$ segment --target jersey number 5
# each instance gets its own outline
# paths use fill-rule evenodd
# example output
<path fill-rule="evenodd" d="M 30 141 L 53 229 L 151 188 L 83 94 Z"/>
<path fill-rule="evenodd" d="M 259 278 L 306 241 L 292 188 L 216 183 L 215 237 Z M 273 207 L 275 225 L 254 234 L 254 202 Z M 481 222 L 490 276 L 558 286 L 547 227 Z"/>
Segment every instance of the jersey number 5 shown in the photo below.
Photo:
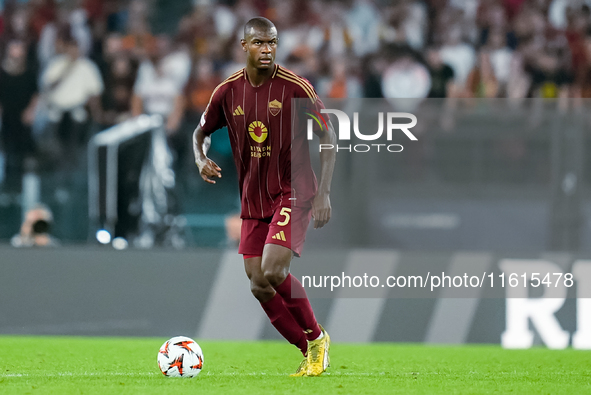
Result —
<path fill-rule="evenodd" d="M 284 226 L 288 224 L 290 220 L 290 218 L 291 208 L 283 207 L 280 212 L 280 215 L 284 216 L 286 220 L 277 222 L 278 225 L 280 226 Z"/>

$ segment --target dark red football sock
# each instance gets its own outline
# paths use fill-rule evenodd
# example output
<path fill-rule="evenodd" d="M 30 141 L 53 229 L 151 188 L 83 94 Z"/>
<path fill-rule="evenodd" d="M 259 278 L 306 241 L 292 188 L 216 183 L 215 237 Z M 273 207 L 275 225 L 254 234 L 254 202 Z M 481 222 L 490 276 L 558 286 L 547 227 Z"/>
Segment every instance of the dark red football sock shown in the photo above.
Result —
<path fill-rule="evenodd" d="M 307 350 L 307 339 L 301 328 L 287 309 L 283 299 L 280 294 L 276 293 L 271 300 L 260 304 L 269 318 L 272 324 L 285 339 L 299 348 L 305 357 Z"/>
<path fill-rule="evenodd" d="M 284 282 L 275 288 L 276 292 L 282 297 L 286 307 L 304 332 L 308 340 L 314 340 L 320 336 L 321 331 L 314 315 L 312 308 L 308 299 L 304 288 L 297 278 L 289 274 L 284 281 Z"/>

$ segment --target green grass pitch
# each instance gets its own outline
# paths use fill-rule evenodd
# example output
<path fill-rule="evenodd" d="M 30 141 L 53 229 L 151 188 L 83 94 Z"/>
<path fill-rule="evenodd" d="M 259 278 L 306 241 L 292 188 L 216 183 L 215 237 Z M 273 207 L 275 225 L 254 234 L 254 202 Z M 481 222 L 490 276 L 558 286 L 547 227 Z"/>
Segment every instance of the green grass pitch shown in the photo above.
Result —
<path fill-rule="evenodd" d="M 490 393 L 541 394 L 591 394 L 591 352 L 569 349 L 560 351 L 537 348 L 526 350 L 504 350 L 497 346 L 434 346 L 382 343 L 356 345 L 350 344 L 333 344 L 331 350 L 331 367 L 322 377 L 288 377 L 297 367 L 301 359 L 298 350 L 286 343 L 270 341 L 254 342 L 226 342 L 198 341 L 204 352 L 204 368 L 198 377 L 191 379 L 166 378 L 159 372 L 156 361 L 158 349 L 166 338 L 97 338 L 61 337 L 0 336 L 0 394 L 179 394 L 183 393 L 214 394 L 436 394 L 486 394 Z"/>

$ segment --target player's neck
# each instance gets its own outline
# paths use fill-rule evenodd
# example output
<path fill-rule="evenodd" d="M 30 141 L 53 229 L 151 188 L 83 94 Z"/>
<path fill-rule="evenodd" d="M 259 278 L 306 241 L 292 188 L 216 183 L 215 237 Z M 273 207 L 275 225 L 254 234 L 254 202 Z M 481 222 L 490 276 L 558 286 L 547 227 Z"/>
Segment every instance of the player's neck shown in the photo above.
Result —
<path fill-rule="evenodd" d="M 252 87 L 259 87 L 263 85 L 272 75 L 275 69 L 275 64 L 272 64 L 272 66 L 265 70 L 261 70 L 248 65 L 246 66 L 246 70 L 247 78 Z"/>

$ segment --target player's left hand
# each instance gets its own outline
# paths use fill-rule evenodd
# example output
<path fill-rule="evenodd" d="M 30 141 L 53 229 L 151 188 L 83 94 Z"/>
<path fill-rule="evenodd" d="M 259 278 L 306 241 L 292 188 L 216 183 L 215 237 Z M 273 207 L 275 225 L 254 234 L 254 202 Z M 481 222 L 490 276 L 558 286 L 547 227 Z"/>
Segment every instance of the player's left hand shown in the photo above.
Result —
<path fill-rule="evenodd" d="M 330 220 L 331 214 L 331 208 L 330 199 L 328 194 L 320 193 L 316 195 L 312 204 L 312 215 L 314 219 L 314 228 L 317 229 L 322 228 Z"/>
<path fill-rule="evenodd" d="M 217 182 L 212 178 L 220 178 L 222 177 L 221 173 L 221 169 L 215 162 L 208 158 L 204 161 L 195 161 L 199 169 L 202 179 L 207 182 L 211 184 L 215 184 Z"/>

